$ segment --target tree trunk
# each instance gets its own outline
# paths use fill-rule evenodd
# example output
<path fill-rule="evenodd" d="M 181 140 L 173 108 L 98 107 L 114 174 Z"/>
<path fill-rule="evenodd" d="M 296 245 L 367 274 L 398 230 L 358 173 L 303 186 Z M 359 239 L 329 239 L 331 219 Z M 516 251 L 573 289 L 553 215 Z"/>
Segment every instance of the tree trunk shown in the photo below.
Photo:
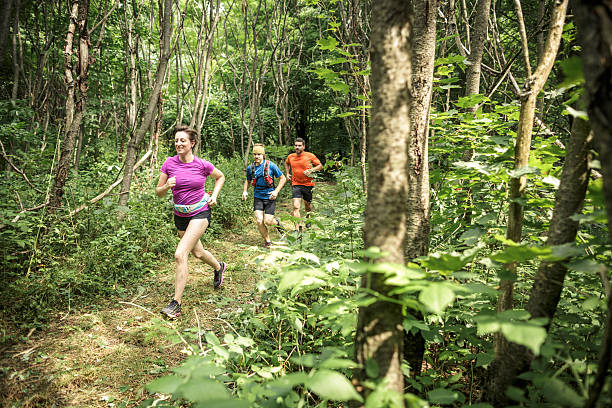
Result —
<path fill-rule="evenodd" d="M 612 7 L 609 2 L 597 0 L 595 1 L 572 1 L 572 7 L 576 16 L 579 40 L 582 47 L 582 57 L 589 122 L 594 132 L 594 142 L 598 150 L 603 176 L 603 190 L 607 213 L 609 241 L 612 242 L 612 125 L 609 120 L 612 116 L 612 38 L 610 34 Z M 598 368 L 594 383 L 589 392 L 589 398 L 584 407 L 590 408 L 595 406 L 605 383 L 612 357 L 612 295 L 608 292 L 608 317 L 601 347 L 601 353 L 598 364 Z"/>
<path fill-rule="evenodd" d="M 470 46 L 470 52 L 468 58 L 469 63 L 466 70 L 466 77 L 465 94 L 466 96 L 478 94 L 480 91 L 481 64 L 485 41 L 487 37 L 487 29 L 488 25 L 491 0 L 478 0 L 474 25 L 472 40 Z"/>
<path fill-rule="evenodd" d="M 484 44 L 487 37 L 491 0 L 478 0 L 476 7 L 473 34 L 471 38 L 470 49 L 466 71 L 465 96 L 475 95 L 480 93 L 481 68 L 482 64 L 482 57 L 484 49 Z M 458 200 L 465 203 L 465 211 L 463 217 L 465 225 L 471 225 L 473 200 L 472 195 L 472 189 L 466 186 L 462 190 L 462 192 Z M 473 160 L 474 154 L 474 150 L 470 145 L 463 153 L 462 161 L 469 162 Z M 473 106 L 467 110 L 471 112 L 476 112 L 478 106 Z"/>
<path fill-rule="evenodd" d="M 427 255 L 428 251 L 430 226 L 430 209 L 429 200 L 430 194 L 428 156 L 429 115 L 432 92 L 435 53 L 436 23 L 438 0 L 427 1 L 412 1 L 413 15 L 420 17 L 415 19 L 412 34 L 412 93 L 409 107 L 410 111 L 409 116 L 410 132 L 407 151 L 408 187 L 406 217 L 406 237 L 404 249 L 405 260 L 410 261 L 419 256 Z M 420 374 L 425 347 L 423 335 L 419 332 L 415 334 L 407 333 L 404 348 L 405 359 L 409 362 L 411 369 L 416 375 Z M 423 318 L 418 312 L 412 311 L 419 318 Z"/>
<path fill-rule="evenodd" d="M 556 200 L 546 244 L 551 246 L 575 242 L 578 229 L 578 222 L 571 219 L 571 216 L 581 211 L 585 196 L 589 178 L 588 162 L 592 139 L 592 133 L 587 122 L 576 117 L 573 124 L 560 183 L 556 196 Z M 539 267 L 530 294 L 526 309 L 530 313 L 532 318 L 539 318 L 543 317 L 549 319 L 548 329 L 554 316 L 560 298 L 567 269 L 565 265 L 567 261 L 560 262 L 542 262 Z M 524 347 L 510 342 L 507 347 L 507 352 L 500 356 L 490 367 L 490 381 L 484 398 L 495 406 L 502 406 L 509 402 L 505 395 L 505 391 L 513 382 L 518 375 L 528 370 L 534 357 L 532 353 Z"/>
<path fill-rule="evenodd" d="M 65 57 L 65 78 L 67 90 L 65 129 L 64 138 L 61 155 L 56 169 L 54 181 L 50 194 L 49 208 L 52 212 L 61 207 L 64 188 L 74 153 L 75 141 L 80 130 L 80 126 L 85 112 L 85 104 L 87 96 L 88 84 L 89 54 L 89 34 L 87 25 L 89 9 L 89 0 L 77 0 L 73 3 L 64 53 Z M 77 80 L 74 81 L 72 58 L 74 36 L 77 29 L 79 34 Z"/>
<path fill-rule="evenodd" d="M 522 97 L 515 149 L 514 170 L 520 170 L 528 165 L 535 112 L 535 106 L 539 92 L 542 90 L 554 63 L 562 34 L 568 0 L 563 0 L 556 3 L 551 19 L 549 35 L 546 42 L 545 53 L 534 74 L 526 81 Z M 510 200 L 507 232 L 506 237 L 516 242 L 520 242 L 522 233 L 523 207 L 519 201 L 524 197 L 526 185 L 526 175 L 518 177 L 512 177 L 510 183 Z M 513 280 L 503 278 L 500 283 L 500 293 L 497 308 L 498 313 L 511 309 L 513 304 Z M 506 352 L 505 347 L 507 343 L 501 334 L 496 337 L 496 355 L 498 359 Z M 506 266 L 511 273 L 515 273 L 516 265 L 512 264 Z"/>
<path fill-rule="evenodd" d="M 406 232 L 408 188 L 407 168 L 408 164 L 407 153 L 410 128 L 409 115 L 411 92 L 411 23 L 412 17 L 409 3 L 402 0 L 384 0 L 377 3 L 372 12 L 371 54 L 372 70 L 372 92 L 373 98 L 369 145 L 369 195 L 367 199 L 364 241 L 366 247 L 377 247 L 389 254 L 372 262 L 404 263 L 404 245 Z M 360 307 L 355 340 L 355 359 L 362 367 L 356 370 L 355 376 L 358 381 L 366 380 L 365 365 L 373 362 L 377 365 L 380 378 L 387 381 L 387 387 L 401 395 L 403 391 L 403 375 L 401 369 L 403 340 L 402 307 L 396 303 L 377 301 L 370 305 Z M 363 277 L 361 286 L 388 296 L 389 287 L 385 285 L 383 274 L 369 273 Z"/>
<path fill-rule="evenodd" d="M 126 70 L 125 93 L 126 115 L 126 119 L 123 138 L 126 138 L 133 133 L 136 126 L 137 112 L 137 70 L 136 63 L 137 57 L 139 36 L 134 33 L 134 22 L 138 17 L 136 9 L 130 6 L 130 2 L 126 2 L 124 8 L 125 34 Z"/>
<path fill-rule="evenodd" d="M 220 16 L 220 5 L 219 0 L 209 0 L 208 4 L 203 8 L 200 23 L 197 46 L 198 63 L 196 77 L 196 87 L 193 111 L 190 123 L 190 126 L 195 128 L 199 134 L 202 126 L 206 97 L 208 93 L 208 85 L 211 74 L 210 69 L 212 58 L 212 47 L 216 31 L 216 27 Z M 207 10 L 209 14 L 207 18 Z"/>
<path fill-rule="evenodd" d="M 13 69 L 13 86 L 11 94 L 11 100 L 15 101 L 18 97 L 19 83 L 19 79 L 20 67 L 18 62 L 17 53 L 17 46 L 18 40 L 17 40 L 20 35 L 19 24 L 20 0 L 16 0 L 15 11 L 15 15 L 13 24 L 12 43 Z M 0 52 L 0 61 L 2 57 L 2 52 Z"/>
<path fill-rule="evenodd" d="M 158 101 L 164 81 L 170 56 L 170 52 L 172 29 L 172 0 L 164 0 L 163 18 L 161 22 L 162 30 L 162 37 L 160 47 L 161 54 L 155 75 L 154 83 L 146 110 L 139 126 L 130 138 L 127 148 L 124 166 L 124 172 L 119 201 L 119 206 L 126 206 L 129 198 L 129 191 L 131 183 L 133 170 L 136 159 L 136 152 L 144 137 L 150 125 L 156 110 Z"/>
<path fill-rule="evenodd" d="M 8 37 L 10 24 L 9 23 L 12 12 L 13 0 L 2 0 L 2 12 L 0 20 L 0 60 L 4 58 L 4 53 L 6 44 Z"/>

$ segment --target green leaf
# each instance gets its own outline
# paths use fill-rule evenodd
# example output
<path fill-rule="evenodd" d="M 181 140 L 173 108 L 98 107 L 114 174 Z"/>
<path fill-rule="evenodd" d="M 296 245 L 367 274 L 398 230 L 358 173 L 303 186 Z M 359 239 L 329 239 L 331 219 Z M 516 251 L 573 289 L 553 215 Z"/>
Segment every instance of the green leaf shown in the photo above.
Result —
<path fill-rule="evenodd" d="M 378 378 L 380 374 L 380 370 L 378 364 L 376 360 L 372 358 L 369 358 L 366 362 L 365 370 L 368 377 L 374 379 Z"/>
<path fill-rule="evenodd" d="M 543 396 L 550 402 L 560 407 L 582 407 L 584 404 L 584 399 L 576 393 L 573 389 L 568 386 L 558 378 L 551 378 L 542 376 L 534 379 L 533 382 L 542 392 Z"/>
<path fill-rule="evenodd" d="M 195 403 L 192 408 L 249 408 L 252 406 L 250 402 L 244 400 L 232 399 L 227 400 L 214 400 L 208 401 L 201 403 Z"/>
<path fill-rule="evenodd" d="M 476 226 L 470 228 L 461 235 L 459 239 L 463 241 L 467 245 L 472 245 L 476 243 L 480 238 L 481 237 L 486 234 L 486 231 Z"/>
<path fill-rule="evenodd" d="M 580 272 L 587 274 L 597 274 L 601 272 L 606 270 L 605 266 L 591 259 L 583 259 L 579 260 L 573 261 L 567 264 L 568 268 L 569 268 L 575 271 Z"/>
<path fill-rule="evenodd" d="M 350 90 L 349 86 L 345 83 L 343 82 L 338 81 L 334 82 L 328 82 L 327 84 L 332 90 L 336 91 L 341 92 L 346 95 L 349 91 Z"/>
<path fill-rule="evenodd" d="M 468 96 L 459 98 L 457 105 L 458 106 L 462 108 L 470 108 L 475 106 L 485 101 L 489 101 L 489 100 L 486 96 L 479 94 L 473 94 Z"/>
<path fill-rule="evenodd" d="M 535 167 L 527 166 L 523 166 L 519 168 L 511 170 L 508 171 L 508 175 L 512 178 L 518 178 L 524 175 L 529 174 L 539 174 L 541 170 Z"/>
<path fill-rule="evenodd" d="M 334 38 L 329 36 L 325 39 L 322 39 L 317 41 L 317 45 L 322 49 L 320 50 L 333 50 L 337 47 L 338 43 L 338 41 Z"/>
<path fill-rule="evenodd" d="M 477 367 L 486 366 L 495 360 L 495 355 L 493 354 L 481 353 L 477 355 L 476 360 L 476 365 Z"/>
<path fill-rule="evenodd" d="M 582 111 L 573 109 L 571 106 L 566 106 L 565 110 L 566 110 L 568 114 L 575 118 L 579 118 L 583 120 L 588 121 L 588 115 L 586 111 Z"/>
<path fill-rule="evenodd" d="M 473 293 L 478 293 L 485 294 L 492 297 L 496 297 L 498 293 L 497 290 L 493 289 L 491 286 L 481 283 L 475 282 L 471 282 L 473 283 L 468 283 L 461 285 L 461 286 L 466 288 Z"/>
<path fill-rule="evenodd" d="M 426 276 L 425 272 L 421 269 L 415 266 L 408 266 L 392 264 L 387 264 L 392 266 L 391 270 L 385 270 L 389 277 L 385 281 L 386 284 L 400 287 L 408 285 L 412 281 L 422 279 Z M 383 265 L 382 263 L 377 265 Z"/>
<path fill-rule="evenodd" d="M 292 296 L 294 296 L 298 293 L 308 290 L 314 289 L 326 285 L 328 276 L 322 271 L 310 268 L 304 268 L 302 269 L 296 269 L 285 272 L 282 276 L 278 286 L 278 291 L 282 293 L 291 290 Z"/>
<path fill-rule="evenodd" d="M 266 387 L 276 394 L 279 395 L 283 395 L 289 392 L 296 386 L 304 384 L 308 380 L 308 376 L 303 372 L 300 371 L 284 375 L 266 384 Z"/>
<path fill-rule="evenodd" d="M 451 404 L 456 401 L 460 398 L 460 393 L 456 391 L 450 390 L 443 388 L 437 388 L 427 393 L 428 399 L 431 403 L 436 404 L 443 404 L 441 405 Z"/>
<path fill-rule="evenodd" d="M 335 401 L 342 401 L 355 400 L 363 402 L 363 398 L 358 394 L 349 380 L 343 375 L 337 372 L 329 370 L 316 370 L 308 379 L 306 383 L 307 388 L 322 398 Z"/>
<path fill-rule="evenodd" d="M 320 364 L 320 368 L 329 369 L 351 369 L 356 367 L 358 365 L 353 361 L 348 359 L 334 358 L 330 358 L 325 360 Z"/>
<path fill-rule="evenodd" d="M 582 61 L 579 56 L 573 56 L 569 58 L 560 62 L 561 67 L 563 71 L 565 77 L 563 82 L 557 88 L 569 88 L 570 86 L 577 85 L 584 83 L 584 79 Z"/>
<path fill-rule="evenodd" d="M 187 399 L 194 402 L 203 402 L 215 400 L 226 400 L 230 398 L 229 392 L 223 384 L 216 381 L 201 379 L 196 380 L 194 379 L 181 386 L 177 391 L 178 394 Z"/>
<path fill-rule="evenodd" d="M 154 393 L 170 394 L 174 394 L 178 387 L 184 383 L 184 378 L 174 375 L 169 376 L 165 376 L 157 379 L 148 384 L 147 384 L 146 388 L 149 392 Z"/>
<path fill-rule="evenodd" d="M 508 340 L 515 343 L 525 346 L 532 350 L 535 355 L 539 355 L 540 347 L 544 342 L 547 335 L 545 328 L 538 326 L 536 326 L 526 322 L 506 322 L 501 324 L 501 331 Z"/>
<path fill-rule="evenodd" d="M 464 254 L 456 252 L 449 253 L 434 253 L 423 259 L 420 263 L 426 268 L 442 272 L 452 272 L 460 270 L 466 266 L 475 256 L 476 252 L 468 252 Z"/>
<path fill-rule="evenodd" d="M 213 331 L 207 331 L 205 335 L 206 342 L 212 345 L 219 345 L 221 344 L 218 338 Z"/>
<path fill-rule="evenodd" d="M 432 282 L 430 286 L 421 291 L 419 295 L 419 299 L 425 306 L 430 311 L 437 314 L 441 314 L 447 306 L 448 306 L 455 300 L 455 293 L 447 284 Z"/>
<path fill-rule="evenodd" d="M 551 254 L 551 249 L 546 247 L 539 247 L 523 245 L 521 246 L 510 246 L 501 251 L 494 254 L 489 257 L 492 260 L 499 263 L 503 263 L 522 262 L 536 258 L 540 256 Z"/>

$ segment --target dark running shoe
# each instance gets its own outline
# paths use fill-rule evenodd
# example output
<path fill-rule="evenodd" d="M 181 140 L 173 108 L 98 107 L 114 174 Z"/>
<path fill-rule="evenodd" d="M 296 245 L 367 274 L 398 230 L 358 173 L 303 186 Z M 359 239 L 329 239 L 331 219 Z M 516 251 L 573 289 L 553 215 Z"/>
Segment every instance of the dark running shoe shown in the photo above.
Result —
<path fill-rule="evenodd" d="M 270 241 L 266 241 L 268 242 L 265 242 L 263 246 L 265 249 L 269 249 L 271 247 L 272 243 Z"/>
<path fill-rule="evenodd" d="M 223 275 L 226 269 L 226 265 L 224 262 L 220 262 L 220 269 L 214 271 L 214 276 L 213 285 L 215 289 L 217 289 L 222 285 L 223 279 Z"/>
<path fill-rule="evenodd" d="M 275 221 L 277 225 L 274 225 L 281 236 L 285 234 L 286 233 L 286 229 L 285 228 L 281 222 L 280 219 L 276 218 L 274 218 L 274 222 Z"/>
<path fill-rule="evenodd" d="M 181 306 L 177 301 L 173 299 L 169 304 L 169 305 L 162 309 L 161 313 L 172 319 L 174 319 L 180 316 L 181 312 Z"/>

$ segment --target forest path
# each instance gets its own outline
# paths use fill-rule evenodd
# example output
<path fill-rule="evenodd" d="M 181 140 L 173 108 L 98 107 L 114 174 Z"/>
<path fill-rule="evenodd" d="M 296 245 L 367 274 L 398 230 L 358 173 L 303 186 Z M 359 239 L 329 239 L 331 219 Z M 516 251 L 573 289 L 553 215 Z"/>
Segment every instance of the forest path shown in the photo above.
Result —
<path fill-rule="evenodd" d="M 256 257 L 266 252 L 262 247 L 263 241 L 253 220 L 249 220 L 218 237 L 206 236 L 202 243 L 219 259 L 226 262 L 229 266 L 221 289 L 212 289 L 212 269 L 191 256 L 189 260 L 190 275 L 183 299 L 182 317 L 174 321 L 163 320 L 159 311 L 172 297 L 174 285 L 174 263 L 172 259 L 163 262 L 135 287 L 124 290 L 105 300 L 96 300 L 90 307 L 62 311 L 46 328 L 23 337 L 20 342 L 2 351 L 0 358 L 0 407 L 119 407 L 134 406 L 134 402 L 145 398 L 144 386 L 182 361 L 185 356 L 185 346 L 178 335 L 187 338 L 191 337 L 190 344 L 195 344 L 196 328 L 215 331 L 220 336 L 235 329 L 223 318 L 229 310 L 248 307 L 254 287 L 260 278 L 261 268 L 255 262 Z M 291 199 L 282 199 L 277 209 L 277 215 L 290 214 Z M 280 238 L 278 232 L 270 230 L 273 242 Z"/>

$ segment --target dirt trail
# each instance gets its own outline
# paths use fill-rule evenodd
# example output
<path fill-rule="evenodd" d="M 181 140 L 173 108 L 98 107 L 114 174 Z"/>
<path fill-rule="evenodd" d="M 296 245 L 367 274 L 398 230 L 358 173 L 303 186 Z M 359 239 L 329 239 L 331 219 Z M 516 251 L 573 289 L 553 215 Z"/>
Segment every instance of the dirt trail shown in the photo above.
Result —
<path fill-rule="evenodd" d="M 2 353 L 0 360 L 0 403 L 2 407 L 119 407 L 134 406 L 134 402 L 146 398 L 145 385 L 179 363 L 184 357 L 185 344 L 172 342 L 168 335 L 174 329 L 184 337 L 193 332 L 188 329 L 199 327 L 203 330 L 213 330 L 220 334 L 231 330 L 223 317 L 231 308 L 244 307 L 259 277 L 259 268 L 253 260 L 265 251 L 253 220 L 250 220 L 234 232 L 229 232 L 219 239 L 209 239 L 205 244 L 218 258 L 228 263 L 228 269 L 222 289 L 215 291 L 212 287 L 212 270 L 207 266 L 190 256 L 190 276 L 183 300 L 183 315 L 175 322 L 162 320 L 159 311 L 172 296 L 174 284 L 174 263 L 170 259 L 147 277 L 127 295 L 118 295 L 104 303 L 98 303 L 84 310 L 65 311 L 57 315 L 49 327 L 39 332 L 34 332 Z M 288 213 L 285 205 L 276 213 Z M 279 238 L 276 231 L 271 232 L 272 240 Z"/>

